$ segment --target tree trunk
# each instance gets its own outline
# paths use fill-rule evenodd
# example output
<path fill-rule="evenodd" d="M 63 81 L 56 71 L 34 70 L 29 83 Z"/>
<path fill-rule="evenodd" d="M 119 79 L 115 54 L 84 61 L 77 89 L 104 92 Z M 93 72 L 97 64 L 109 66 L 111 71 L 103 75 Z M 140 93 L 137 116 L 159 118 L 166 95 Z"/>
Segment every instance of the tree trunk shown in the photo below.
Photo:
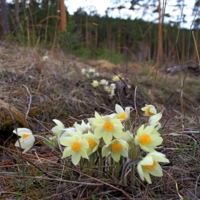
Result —
<path fill-rule="evenodd" d="M 60 0 L 60 6 L 61 20 L 61 31 L 65 31 L 66 29 L 66 22 L 67 24 L 66 20 L 67 22 L 66 17 L 66 11 L 65 7 L 64 0 Z"/>
<path fill-rule="evenodd" d="M 161 4 L 160 0 L 158 2 L 158 12 L 159 16 L 158 31 L 158 45 L 157 64 L 159 66 L 162 56 L 163 52 L 162 43 L 162 17 Z"/>
<path fill-rule="evenodd" d="M 18 16 L 19 8 L 19 0 L 15 0 L 15 31 L 14 32 L 17 42 L 19 42 L 18 37 L 19 22 L 19 14 Z"/>
<path fill-rule="evenodd" d="M 88 26 L 88 15 L 86 12 L 86 23 L 85 27 L 86 25 L 85 32 L 85 38 L 86 48 L 90 47 L 89 46 L 89 39 Z"/>
<path fill-rule="evenodd" d="M 0 0 L 0 7 L 1 11 L 2 23 L 3 32 L 4 36 L 8 35 L 10 31 L 9 21 L 8 18 L 8 14 L 6 0 Z"/>

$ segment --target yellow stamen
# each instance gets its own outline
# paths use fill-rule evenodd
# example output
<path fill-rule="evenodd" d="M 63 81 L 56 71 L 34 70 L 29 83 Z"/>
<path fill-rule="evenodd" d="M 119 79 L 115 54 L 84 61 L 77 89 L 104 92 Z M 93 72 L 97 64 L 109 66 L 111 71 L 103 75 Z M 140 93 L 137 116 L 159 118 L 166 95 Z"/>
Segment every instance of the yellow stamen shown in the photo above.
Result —
<path fill-rule="evenodd" d="M 108 121 L 104 123 L 103 128 L 104 130 L 108 132 L 112 132 L 114 130 L 114 126 L 112 122 Z"/>
<path fill-rule="evenodd" d="M 117 118 L 120 119 L 126 119 L 126 116 L 124 112 L 123 112 L 119 114 L 118 114 Z"/>
<path fill-rule="evenodd" d="M 72 151 L 77 152 L 79 152 L 81 148 L 81 146 L 80 142 L 76 141 L 74 141 L 71 145 L 71 147 Z"/>
<path fill-rule="evenodd" d="M 111 147 L 112 151 L 117 153 L 122 151 L 122 144 L 120 142 L 116 141 L 113 143 L 112 143 Z"/>
<path fill-rule="evenodd" d="M 24 133 L 26 134 L 23 134 L 21 138 L 22 138 L 23 141 L 28 137 L 31 135 L 27 133 L 28 134 Z"/>
<path fill-rule="evenodd" d="M 140 136 L 139 141 L 140 144 L 145 145 L 149 145 L 151 142 L 151 137 L 147 134 L 142 134 L 142 136 Z"/>
<path fill-rule="evenodd" d="M 148 107 L 147 112 L 149 116 L 151 116 L 155 114 L 151 112 L 151 107 Z"/>
<path fill-rule="evenodd" d="M 90 138 L 88 139 L 89 147 L 93 149 L 97 144 L 97 142 L 92 138 Z"/>
<path fill-rule="evenodd" d="M 149 170 L 153 170 L 155 167 L 157 163 L 154 159 L 153 161 L 153 164 L 151 165 L 145 165 L 142 167 Z"/>

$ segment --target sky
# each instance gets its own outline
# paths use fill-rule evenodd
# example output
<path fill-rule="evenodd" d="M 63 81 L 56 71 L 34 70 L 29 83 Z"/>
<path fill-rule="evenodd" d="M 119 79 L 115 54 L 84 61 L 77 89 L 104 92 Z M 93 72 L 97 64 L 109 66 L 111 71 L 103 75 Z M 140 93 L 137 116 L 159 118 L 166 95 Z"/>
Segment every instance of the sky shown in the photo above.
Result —
<path fill-rule="evenodd" d="M 111 0 L 65 0 L 65 3 L 69 13 L 72 14 L 79 8 L 81 7 L 86 11 L 89 13 L 96 10 L 99 15 L 101 16 L 105 15 L 105 12 L 108 7 L 113 7 L 114 5 Z M 123 18 L 131 17 L 131 19 L 139 18 L 143 18 L 146 21 L 152 21 L 156 22 L 157 13 L 153 14 L 152 9 L 148 9 L 148 13 L 144 15 L 144 9 L 134 10 L 136 11 L 126 9 L 122 9 L 120 12 L 116 9 L 112 11 L 107 15 L 114 17 L 119 17 L 120 15 L 122 19 Z M 185 5 L 182 13 L 186 15 L 185 19 L 188 23 L 181 23 L 181 27 L 190 28 L 193 20 L 195 16 L 192 16 L 192 10 L 195 3 L 195 0 L 184 0 Z M 171 16 L 170 20 L 176 21 L 177 18 L 181 16 L 181 10 L 176 8 L 176 10 L 174 10 L 175 8 L 176 0 L 167 0 L 166 11 L 165 13 L 169 13 Z M 119 4 L 115 4 L 118 5 L 123 5 L 128 8 L 130 7 L 130 3 L 128 2 L 129 3 Z M 169 18 L 165 18 L 165 19 L 166 24 L 169 20 Z M 125 0 L 121 0 L 122 3 Z M 150 0 L 146 0 L 147 3 Z"/>

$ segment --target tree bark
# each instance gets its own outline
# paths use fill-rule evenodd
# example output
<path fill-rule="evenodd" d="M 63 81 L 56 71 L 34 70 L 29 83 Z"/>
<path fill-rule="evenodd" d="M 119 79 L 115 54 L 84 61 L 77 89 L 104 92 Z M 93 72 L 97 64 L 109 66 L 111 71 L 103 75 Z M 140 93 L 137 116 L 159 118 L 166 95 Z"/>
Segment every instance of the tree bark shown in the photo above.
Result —
<path fill-rule="evenodd" d="M 65 7 L 64 0 L 60 0 L 60 7 L 61 21 L 61 31 L 65 31 L 66 29 L 66 22 L 67 24 L 66 15 L 66 11 Z"/>
<path fill-rule="evenodd" d="M 0 0 L 0 7 L 1 11 L 2 23 L 3 32 L 4 36 L 8 35 L 10 31 L 10 29 L 8 17 L 7 5 L 6 0 Z"/>
<path fill-rule="evenodd" d="M 19 22 L 19 13 L 18 15 L 19 9 L 19 0 L 15 0 L 15 29 L 14 34 L 15 32 L 16 39 L 18 42 L 18 36 Z"/>

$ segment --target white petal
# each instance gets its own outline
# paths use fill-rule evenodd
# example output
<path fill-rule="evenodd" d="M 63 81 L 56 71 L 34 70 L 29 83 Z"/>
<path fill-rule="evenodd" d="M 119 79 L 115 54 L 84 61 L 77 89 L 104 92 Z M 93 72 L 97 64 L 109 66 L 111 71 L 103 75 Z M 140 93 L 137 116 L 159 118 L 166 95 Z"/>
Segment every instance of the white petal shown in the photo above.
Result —
<path fill-rule="evenodd" d="M 24 134 L 32 134 L 32 131 L 30 129 L 26 128 L 17 128 L 17 132 L 16 130 L 13 130 L 13 133 L 17 134 L 18 136 L 22 136 Z"/>
<path fill-rule="evenodd" d="M 60 121 L 56 119 L 53 119 L 53 120 L 57 125 L 58 126 L 62 128 L 65 128 L 64 124 Z"/>

